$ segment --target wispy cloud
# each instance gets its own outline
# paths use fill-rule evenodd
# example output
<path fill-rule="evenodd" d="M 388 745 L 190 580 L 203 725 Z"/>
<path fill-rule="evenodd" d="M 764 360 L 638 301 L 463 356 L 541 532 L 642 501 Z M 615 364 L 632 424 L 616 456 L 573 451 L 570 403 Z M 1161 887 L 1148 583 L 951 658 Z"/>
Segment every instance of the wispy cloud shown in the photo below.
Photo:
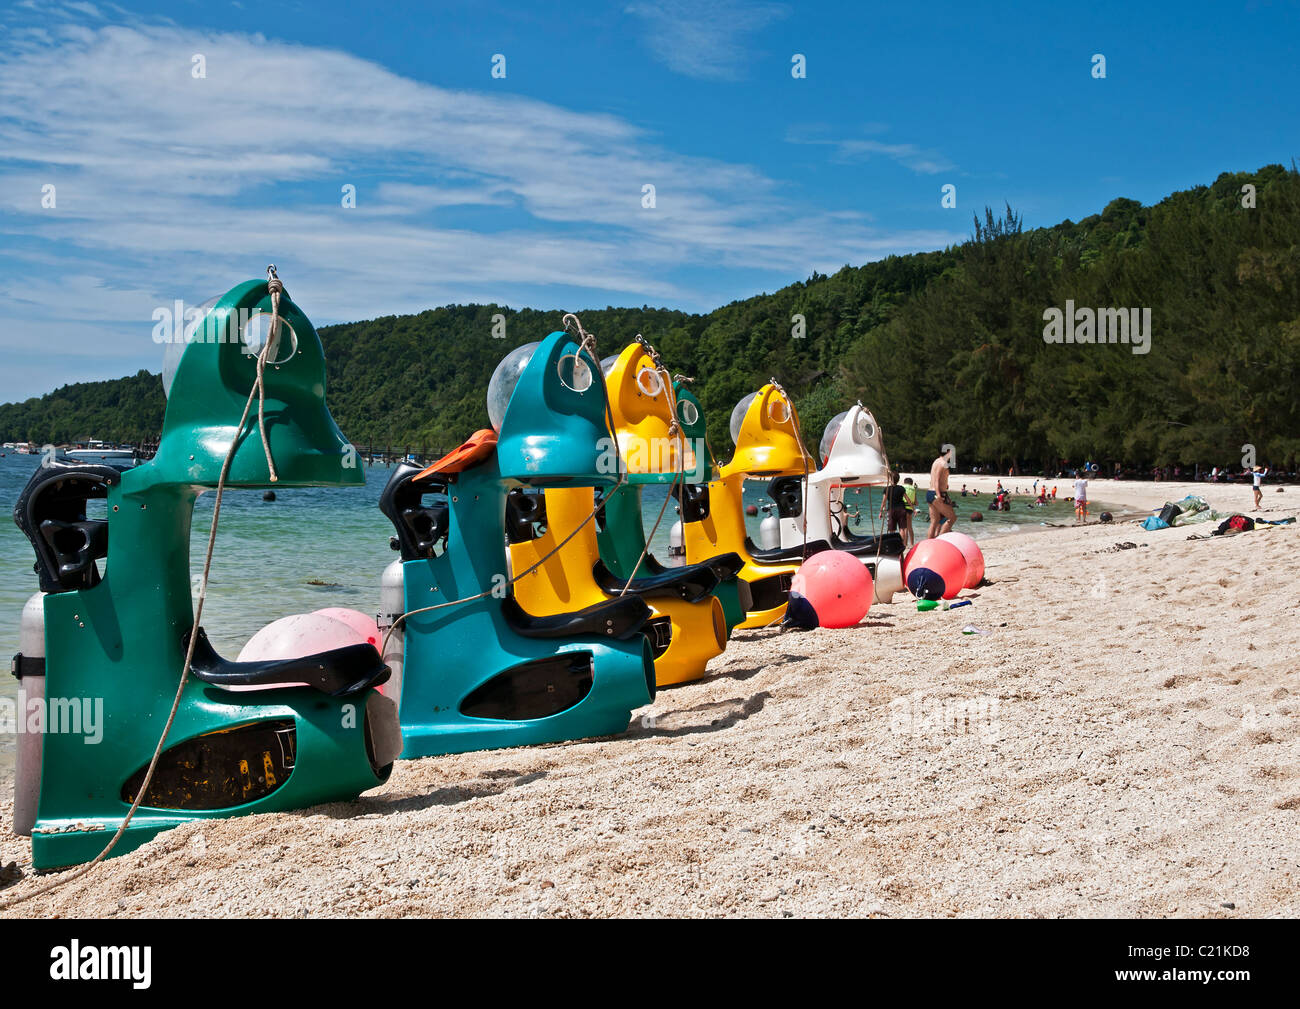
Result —
<path fill-rule="evenodd" d="M 939 152 L 910 143 L 892 143 L 868 137 L 831 137 L 826 135 L 826 129 L 819 127 L 805 127 L 789 130 L 785 138 L 788 143 L 829 147 L 833 150 L 835 159 L 842 161 L 863 161 L 879 157 L 888 158 L 920 174 L 934 174 L 954 170 L 956 166 Z M 883 133 L 887 129 L 877 123 L 863 128 L 864 133 Z"/>
<path fill-rule="evenodd" d="M 0 347 L 21 357 L 43 347 L 59 360 L 0 373 L 0 400 L 48 388 L 77 371 L 76 355 L 157 366 L 150 335 L 152 309 L 182 296 L 192 304 L 276 261 L 298 301 L 318 323 L 417 310 L 446 302 L 489 301 L 550 307 L 652 302 L 702 310 L 775 279 L 947 243 L 955 236 L 936 230 L 880 232 L 861 213 L 825 210 L 794 200 L 781 183 L 746 165 L 676 153 L 625 120 L 505 94 L 456 91 L 416 81 L 344 52 L 278 42 L 254 35 L 117 24 L 92 29 L 74 25 L 11 32 L 0 66 L 0 303 Z M 738 290 L 719 292 L 719 270 L 745 275 Z M 356 185 L 356 209 L 340 207 L 341 187 Z M 656 186 L 656 208 L 642 208 L 642 186 Z M 56 186 L 56 208 L 40 206 L 45 185 Z M 192 76 L 194 55 L 204 56 L 206 78 Z"/>
<path fill-rule="evenodd" d="M 662 2 L 633 3 L 625 11 L 643 22 L 643 40 L 654 56 L 675 72 L 695 78 L 709 80 L 736 80 L 744 76 L 746 47 L 752 34 L 771 24 L 788 16 L 790 10 L 783 4 L 762 2 L 746 3 L 735 0 L 662 0 Z"/>

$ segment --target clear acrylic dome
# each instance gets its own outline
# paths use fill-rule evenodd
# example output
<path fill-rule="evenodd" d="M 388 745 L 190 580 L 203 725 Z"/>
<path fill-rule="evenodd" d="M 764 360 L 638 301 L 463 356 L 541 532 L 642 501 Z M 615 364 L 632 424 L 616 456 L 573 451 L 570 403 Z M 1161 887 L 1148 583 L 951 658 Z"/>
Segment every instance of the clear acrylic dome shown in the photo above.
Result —
<path fill-rule="evenodd" d="M 745 416 L 758 393 L 754 391 L 738 402 L 732 412 L 730 420 L 730 432 L 733 443 L 737 443 L 741 427 Z"/>
<path fill-rule="evenodd" d="M 494 430 L 499 433 L 509 401 L 520 378 L 530 361 L 540 342 L 532 342 L 517 347 L 504 357 L 496 368 L 489 383 L 487 394 L 487 408 L 490 422 Z"/>
<path fill-rule="evenodd" d="M 162 380 L 165 398 L 170 395 L 170 389 L 180 362 L 189 343 L 204 339 L 204 328 L 202 324 L 210 311 L 217 303 L 220 297 L 213 297 L 196 307 L 184 309 L 182 318 L 171 320 L 170 331 L 167 335 L 162 363 Z"/>
<path fill-rule="evenodd" d="M 819 445 L 819 455 L 824 465 L 828 457 L 836 436 L 840 430 L 845 419 L 848 415 L 848 411 L 843 411 L 832 418 L 826 427 Z"/>

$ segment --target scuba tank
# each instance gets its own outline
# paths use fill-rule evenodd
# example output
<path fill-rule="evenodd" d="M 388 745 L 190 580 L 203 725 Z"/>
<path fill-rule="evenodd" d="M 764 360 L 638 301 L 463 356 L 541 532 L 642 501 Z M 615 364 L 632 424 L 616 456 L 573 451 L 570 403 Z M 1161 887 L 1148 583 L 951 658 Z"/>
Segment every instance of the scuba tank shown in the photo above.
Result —
<path fill-rule="evenodd" d="M 772 513 L 773 505 L 762 505 L 761 510 L 767 514 L 760 524 L 760 544 L 763 549 L 774 549 L 781 546 L 781 530 L 780 519 Z"/>
<path fill-rule="evenodd" d="M 381 577 L 380 600 L 380 611 L 377 622 L 381 635 L 388 635 L 387 645 L 384 649 L 383 660 L 391 671 L 389 682 L 382 687 L 382 692 L 400 706 L 404 652 L 404 627 L 400 626 L 389 635 L 389 630 L 404 611 L 404 597 L 405 591 L 403 563 L 400 559 L 392 561 L 384 570 Z"/>
<path fill-rule="evenodd" d="M 45 642 L 44 593 L 37 592 L 28 599 L 22 611 L 20 634 L 21 651 L 14 657 L 12 670 L 20 683 L 16 726 L 18 737 L 16 758 L 13 827 L 14 834 L 30 836 L 36 820 L 40 787 L 43 732 L 27 732 L 26 723 L 30 703 L 34 698 L 43 708 L 45 697 Z"/>
<path fill-rule="evenodd" d="M 669 533 L 669 558 L 684 559 L 685 554 L 682 522 L 680 518 L 671 525 Z M 678 511 L 680 515 L 680 507 Z"/>

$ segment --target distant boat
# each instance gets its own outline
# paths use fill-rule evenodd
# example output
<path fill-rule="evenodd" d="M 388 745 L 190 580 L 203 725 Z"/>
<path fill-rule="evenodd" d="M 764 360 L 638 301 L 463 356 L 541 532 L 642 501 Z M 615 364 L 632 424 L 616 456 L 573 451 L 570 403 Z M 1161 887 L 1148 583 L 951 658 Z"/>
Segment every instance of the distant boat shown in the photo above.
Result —
<path fill-rule="evenodd" d="M 62 453 L 68 458 L 80 460 L 134 459 L 136 455 L 135 449 L 71 449 Z"/>
<path fill-rule="evenodd" d="M 61 450 L 60 454 L 67 458 L 79 461 L 114 460 L 135 460 L 138 454 L 136 449 L 132 447 L 117 448 L 102 446 L 91 448 L 81 448 Z"/>

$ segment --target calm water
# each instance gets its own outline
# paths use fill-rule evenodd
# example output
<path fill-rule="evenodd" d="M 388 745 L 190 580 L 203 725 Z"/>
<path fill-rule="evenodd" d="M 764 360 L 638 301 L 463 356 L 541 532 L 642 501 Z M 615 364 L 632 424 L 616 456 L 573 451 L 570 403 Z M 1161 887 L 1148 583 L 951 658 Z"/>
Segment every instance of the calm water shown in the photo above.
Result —
<path fill-rule="evenodd" d="M 378 466 L 365 469 L 366 486 L 346 489 L 280 489 L 275 502 L 263 502 L 260 490 L 226 492 L 203 623 L 218 650 L 232 659 L 254 632 L 276 617 L 339 605 L 371 613 L 378 611 L 380 573 L 395 556 L 388 544 L 393 529 L 376 505 L 391 470 Z M 19 494 L 41 459 L 8 452 L 0 460 L 0 634 L 0 657 L 5 663 L 19 649 L 19 619 L 24 601 L 37 590 L 31 546 L 9 517 Z M 1016 531 L 1020 526 L 1072 519 L 1072 507 L 1062 500 L 1042 509 L 1026 509 L 1021 501 L 1008 513 L 987 513 L 982 525 L 961 521 L 973 510 L 987 508 L 988 498 L 958 498 L 959 528 L 979 538 Z M 193 524 L 192 569 L 199 575 L 210 520 L 213 494 L 200 496 Z M 849 501 L 863 513 L 854 531 L 870 533 L 879 495 L 854 490 Z M 677 515 L 670 505 L 652 543 L 658 558 L 667 560 L 669 530 Z M 645 488 L 642 507 L 649 530 L 667 493 L 664 488 Z M 12 767 L 13 736 L 0 735 L 0 788 Z M 761 504 L 767 501 L 761 481 L 746 485 L 746 503 Z M 9 675 L 0 675 L 0 697 L 15 697 L 18 683 Z M 762 514 L 748 519 L 751 536 L 758 542 Z M 925 534 L 924 510 L 916 519 L 917 534 Z"/>

